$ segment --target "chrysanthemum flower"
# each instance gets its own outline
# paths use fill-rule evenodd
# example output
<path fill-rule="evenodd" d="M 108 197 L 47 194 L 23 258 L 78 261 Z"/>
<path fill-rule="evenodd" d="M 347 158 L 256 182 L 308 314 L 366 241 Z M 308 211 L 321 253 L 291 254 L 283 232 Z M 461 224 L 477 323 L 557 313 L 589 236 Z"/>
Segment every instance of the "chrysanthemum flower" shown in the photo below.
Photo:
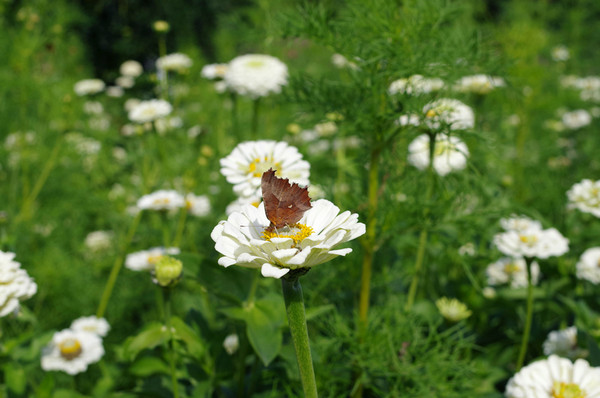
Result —
<path fill-rule="evenodd" d="M 425 124 L 431 129 L 448 128 L 451 130 L 461 130 L 473 128 L 475 119 L 473 110 L 459 100 L 446 98 L 441 98 L 424 106 L 423 111 L 425 118 Z"/>
<path fill-rule="evenodd" d="M 160 247 L 155 247 L 150 249 L 131 253 L 126 256 L 125 265 L 128 269 L 135 271 L 150 271 L 154 270 L 156 263 L 165 255 L 176 255 L 180 253 L 180 249 L 173 247 L 168 248 Z"/>
<path fill-rule="evenodd" d="M 592 122 L 592 118 L 591 114 L 587 111 L 583 109 L 573 110 L 575 111 L 566 112 L 563 114 L 561 119 L 563 126 L 569 129 L 574 130 L 584 127 L 588 125 Z"/>
<path fill-rule="evenodd" d="M 6 252 L 0 251 L 0 317 L 3 317 L 13 312 L 18 310 L 20 301 L 27 299 L 34 295 L 37 291 L 37 286 L 33 279 L 28 275 L 26 271 L 20 268 L 21 264 L 13 260 L 16 254 L 10 252 Z"/>
<path fill-rule="evenodd" d="M 407 94 L 418 95 L 440 90 L 444 87 L 444 81 L 438 78 L 426 78 L 421 75 L 417 74 L 409 77 L 396 80 L 391 83 L 388 89 L 389 94 L 393 95 L 398 94 Z"/>
<path fill-rule="evenodd" d="M 457 137 L 440 133 L 436 135 L 436 139 L 434 151 L 433 168 L 439 175 L 444 176 L 453 171 L 461 170 L 465 168 L 467 163 L 467 157 L 469 153 L 467 146 Z M 408 148 L 409 152 L 408 159 L 409 163 L 421 170 L 426 169 L 429 165 L 430 152 L 429 154 L 430 137 L 426 134 L 422 134 L 414 139 L 410 144 Z"/>
<path fill-rule="evenodd" d="M 79 96 L 91 95 L 99 93 L 103 91 L 105 87 L 105 83 L 99 79 L 86 79 L 77 82 L 74 87 L 75 93 Z"/>
<path fill-rule="evenodd" d="M 257 98 L 280 92 L 282 87 L 287 84 L 288 70 L 286 65 L 278 59 L 269 55 L 253 54 L 247 54 L 235 58 L 231 61 L 225 74 L 224 79 L 229 89 L 240 95 Z"/>
<path fill-rule="evenodd" d="M 486 270 L 488 285 L 494 286 L 498 285 L 509 284 L 511 288 L 527 287 L 527 276 L 526 263 L 523 258 L 515 258 L 505 257 L 489 265 Z M 540 273 L 540 269 L 537 262 L 531 262 L 531 272 L 532 284 L 537 285 Z"/>
<path fill-rule="evenodd" d="M 187 206 L 183 196 L 176 191 L 172 190 L 159 190 L 143 196 L 137 201 L 137 207 L 142 210 L 171 210 Z"/>
<path fill-rule="evenodd" d="M 121 75 L 123 76 L 135 78 L 140 76 L 143 72 L 143 68 L 141 64 L 137 61 L 133 60 L 129 60 L 122 63 L 119 70 Z"/>
<path fill-rule="evenodd" d="M 70 327 L 70 329 L 76 332 L 82 331 L 94 334 L 100 337 L 104 337 L 110 329 L 109 323 L 103 318 L 98 318 L 95 316 L 89 316 L 87 317 L 81 317 L 73 321 Z"/>
<path fill-rule="evenodd" d="M 227 72 L 229 65 L 221 63 L 222 64 L 210 64 L 204 65 L 201 71 L 201 76 L 207 79 L 213 80 L 220 79 L 224 78 L 226 72 Z"/>
<path fill-rule="evenodd" d="M 533 227 L 528 229 L 518 231 L 512 230 L 496 234 L 493 239 L 495 246 L 504 254 L 511 257 L 535 257 L 541 259 L 545 259 L 552 256 L 561 256 L 569 250 L 568 245 L 569 241 L 555 228 L 543 229 Z"/>
<path fill-rule="evenodd" d="M 236 194 L 243 197 L 260 196 L 261 177 L 263 173 L 271 168 L 277 170 L 277 177 L 285 178 L 300 185 L 308 185 L 310 165 L 307 161 L 302 160 L 302 156 L 298 151 L 296 147 L 290 146 L 285 142 L 279 142 L 267 140 L 241 142 L 228 156 L 220 160 L 221 172 L 226 178 L 228 182 L 234 185 L 233 189 Z"/>
<path fill-rule="evenodd" d="M 41 368 L 47 371 L 54 370 L 63 371 L 71 375 L 86 371 L 89 365 L 98 361 L 104 354 L 104 350 L 101 338 L 95 334 L 83 331 L 75 331 L 70 329 L 66 329 L 59 332 L 55 333 L 50 344 L 44 351 L 41 358 Z"/>
<path fill-rule="evenodd" d="M 528 398 L 532 397 L 539 398 L 600 398 L 600 368 L 590 366 L 588 362 L 582 359 L 578 359 L 573 363 L 568 359 L 559 357 L 554 354 L 545 359 L 534 362 L 524 367 L 508 381 L 505 392 L 506 398 Z"/>
<path fill-rule="evenodd" d="M 239 197 L 227 206 L 225 212 L 227 216 L 228 216 L 234 212 L 241 212 L 244 207 L 249 204 L 255 207 L 259 206 L 263 198 L 257 194 L 251 196 L 245 197 L 243 196 Z"/>
<path fill-rule="evenodd" d="M 576 274 L 577 278 L 581 279 L 586 280 L 594 284 L 600 284 L 600 247 L 594 247 L 586 250 L 581 256 L 576 266 Z"/>
<path fill-rule="evenodd" d="M 446 297 L 443 297 L 437 300 L 436 300 L 435 304 L 439 311 L 442 316 L 446 319 L 451 322 L 457 322 L 461 320 L 465 319 L 472 315 L 472 311 L 470 311 L 466 305 L 455 298 L 450 299 Z"/>
<path fill-rule="evenodd" d="M 565 329 L 556 331 L 551 331 L 547 337 L 543 344 L 543 350 L 545 355 L 556 355 L 568 358 L 572 360 L 583 357 L 587 355 L 587 351 L 578 347 L 577 344 L 577 329 L 574 325 Z"/>
<path fill-rule="evenodd" d="M 478 75 L 465 76 L 458 80 L 454 85 L 454 89 L 461 92 L 468 92 L 478 94 L 487 94 L 496 88 L 505 86 L 504 79 L 483 74 L 476 74 Z"/>
<path fill-rule="evenodd" d="M 163 56 L 157 59 L 156 63 L 156 67 L 161 70 L 166 71 L 184 72 L 192 66 L 192 61 L 187 55 L 180 53 L 174 53 Z"/>
<path fill-rule="evenodd" d="M 209 214 L 211 209 L 210 199 L 205 195 L 201 195 L 197 196 L 192 193 L 190 193 L 185 196 L 185 205 L 189 212 L 193 215 L 199 217 L 203 217 Z"/>
<path fill-rule="evenodd" d="M 141 101 L 129 111 L 128 117 L 132 122 L 143 123 L 151 122 L 161 118 L 165 117 L 171 113 L 173 108 L 169 102 L 159 99 L 153 99 L 146 101 Z"/>
<path fill-rule="evenodd" d="M 292 270 L 302 268 L 310 268 L 351 252 L 351 248 L 335 249 L 338 245 L 351 240 L 365 233 L 365 224 L 358 222 L 358 215 L 347 211 L 340 214 L 340 209 L 325 199 L 313 201 L 311 209 L 307 210 L 296 224 L 276 230 L 269 229 L 270 222 L 266 216 L 263 202 L 258 208 L 248 205 L 239 212 L 232 213 L 227 220 L 219 223 L 212 231 L 211 237 L 215 242 L 215 249 L 224 256 L 217 261 L 221 266 L 228 267 L 235 264 L 243 267 L 261 269 L 262 276 L 280 278 Z"/>
<path fill-rule="evenodd" d="M 585 213 L 590 213 L 596 217 L 600 217 L 600 180 L 596 181 L 593 181 L 589 179 L 585 179 L 580 182 L 573 185 L 567 193 L 570 208 L 576 208 Z"/>

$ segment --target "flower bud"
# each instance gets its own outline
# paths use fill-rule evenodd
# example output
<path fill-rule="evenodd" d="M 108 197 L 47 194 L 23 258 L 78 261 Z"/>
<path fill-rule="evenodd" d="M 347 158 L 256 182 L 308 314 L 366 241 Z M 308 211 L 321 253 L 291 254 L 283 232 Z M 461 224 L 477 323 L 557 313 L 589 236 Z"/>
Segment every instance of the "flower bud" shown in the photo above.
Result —
<path fill-rule="evenodd" d="M 223 346 L 226 351 L 229 355 L 232 355 L 238 350 L 239 346 L 239 339 L 237 334 L 230 334 L 224 339 Z"/>
<path fill-rule="evenodd" d="M 158 33 L 166 33 L 170 30 L 170 26 L 169 23 L 163 20 L 158 20 L 153 23 L 153 29 Z"/>
<path fill-rule="evenodd" d="M 156 283 L 163 287 L 172 286 L 180 279 L 182 274 L 183 268 L 181 261 L 171 257 L 167 256 L 161 256 L 155 266 L 155 275 Z"/>

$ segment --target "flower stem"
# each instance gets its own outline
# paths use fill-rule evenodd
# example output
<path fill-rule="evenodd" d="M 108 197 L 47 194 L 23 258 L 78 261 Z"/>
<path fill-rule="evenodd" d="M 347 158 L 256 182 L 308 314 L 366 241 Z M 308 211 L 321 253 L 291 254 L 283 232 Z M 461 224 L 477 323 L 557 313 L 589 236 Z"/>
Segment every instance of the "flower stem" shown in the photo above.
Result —
<path fill-rule="evenodd" d="M 285 304 L 288 317 L 288 321 L 295 349 L 305 398 L 314 398 L 318 397 L 316 381 L 313 366 L 308 335 L 303 295 L 300 283 L 296 276 L 291 278 L 282 278 L 282 287 Z"/>
<path fill-rule="evenodd" d="M 129 246 L 141 219 L 143 211 L 140 211 L 135 217 L 130 226 L 119 254 L 115 260 L 107 282 L 98 308 L 96 314 L 98 318 L 104 317 L 105 312 L 119 273 L 123 263 L 125 254 L 129 247 Z"/>
<path fill-rule="evenodd" d="M 176 228 L 176 232 L 175 237 L 172 243 L 173 248 L 174 247 L 179 247 L 183 234 L 185 228 L 185 224 L 187 216 L 188 211 L 186 207 L 183 207 L 180 212 L 178 223 Z"/>
<path fill-rule="evenodd" d="M 251 125 L 251 137 L 252 139 L 256 139 L 258 132 L 258 123 L 260 107 L 260 98 L 257 98 L 253 100 L 252 114 Z"/>
<path fill-rule="evenodd" d="M 173 334 L 171 324 L 171 293 L 169 288 L 161 288 L 163 296 L 164 307 L 165 321 L 165 325 L 167 328 L 169 335 L 169 340 L 167 344 L 168 348 L 168 353 L 171 377 L 173 397 L 178 398 L 179 396 L 178 389 L 178 385 L 176 373 L 176 354 L 173 342 Z"/>
<path fill-rule="evenodd" d="M 425 254 L 425 249 L 427 244 L 428 232 L 426 228 L 423 228 L 420 233 L 419 242 L 415 264 L 414 273 L 409 289 L 406 305 L 406 309 L 409 310 L 411 309 L 415 298 L 419 280 L 419 277 L 424 260 Z"/>
<path fill-rule="evenodd" d="M 531 329 L 533 313 L 533 289 L 531 273 L 531 260 L 526 258 L 527 282 L 528 282 L 527 289 L 526 319 L 525 328 L 523 333 L 522 338 L 521 346 L 518 358 L 516 367 L 516 371 L 519 371 L 523 365 L 527 349 Z"/>

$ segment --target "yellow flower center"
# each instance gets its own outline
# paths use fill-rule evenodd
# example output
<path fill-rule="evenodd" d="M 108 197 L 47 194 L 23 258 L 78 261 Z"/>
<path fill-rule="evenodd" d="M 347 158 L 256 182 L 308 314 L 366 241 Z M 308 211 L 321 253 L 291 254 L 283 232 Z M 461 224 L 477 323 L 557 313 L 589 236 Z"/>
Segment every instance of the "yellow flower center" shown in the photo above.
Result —
<path fill-rule="evenodd" d="M 425 116 L 428 118 L 432 118 L 438 115 L 436 111 L 432 109 L 428 110 Z"/>
<path fill-rule="evenodd" d="M 294 247 L 307 237 L 313 233 L 313 229 L 310 227 L 303 224 L 296 223 L 292 225 L 284 227 L 280 229 L 270 228 L 266 228 L 263 232 L 262 236 L 264 240 L 269 240 L 269 241 L 273 238 L 291 238 L 294 242 Z"/>
<path fill-rule="evenodd" d="M 509 263 L 505 265 L 504 269 L 505 273 L 509 274 L 513 274 L 518 272 L 522 269 L 515 263 Z"/>
<path fill-rule="evenodd" d="M 450 143 L 450 142 L 446 140 L 442 140 L 435 143 L 434 156 L 441 156 L 450 152 L 454 149 L 454 145 Z"/>
<path fill-rule="evenodd" d="M 279 162 L 275 162 L 271 156 L 265 156 L 261 158 L 255 158 L 253 162 L 248 167 L 250 173 L 255 177 L 261 177 L 263 173 L 267 171 L 272 168 L 276 171 L 276 175 L 280 177 L 280 169 L 281 165 Z"/>
<path fill-rule="evenodd" d="M 521 242 L 527 245 L 532 246 L 538 241 L 538 237 L 535 235 L 520 235 L 519 237 Z"/>
<path fill-rule="evenodd" d="M 161 254 L 157 254 L 159 255 L 152 255 L 148 256 L 147 261 L 150 264 L 155 264 L 164 256 Z"/>
<path fill-rule="evenodd" d="M 69 338 L 59 343 L 60 354 L 63 358 L 67 360 L 71 360 L 77 358 L 81 354 L 82 350 L 81 345 L 77 339 Z"/>
<path fill-rule="evenodd" d="M 261 68 L 264 64 L 265 63 L 261 60 L 252 60 L 247 62 L 246 61 L 246 66 L 250 67 L 251 68 Z"/>
<path fill-rule="evenodd" d="M 585 398 L 587 395 L 585 391 L 581 389 L 578 385 L 574 383 L 554 382 L 551 398 Z"/>
<path fill-rule="evenodd" d="M 170 199 L 168 198 L 158 198 L 153 201 L 154 206 L 155 205 L 167 205 L 170 203 Z"/>

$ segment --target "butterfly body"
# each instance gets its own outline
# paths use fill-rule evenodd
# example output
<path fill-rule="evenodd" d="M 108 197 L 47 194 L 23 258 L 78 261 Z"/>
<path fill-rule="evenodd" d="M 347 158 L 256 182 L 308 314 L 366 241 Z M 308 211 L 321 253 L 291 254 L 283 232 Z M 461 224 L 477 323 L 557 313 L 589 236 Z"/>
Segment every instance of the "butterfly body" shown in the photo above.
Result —
<path fill-rule="evenodd" d="M 272 168 L 262 174 L 261 187 L 265 211 L 267 217 L 271 224 L 268 228 L 277 229 L 292 225 L 298 222 L 306 211 L 312 207 L 308 193 L 308 189 L 300 186 L 296 183 L 290 183 L 288 179 L 278 178 Z"/>

